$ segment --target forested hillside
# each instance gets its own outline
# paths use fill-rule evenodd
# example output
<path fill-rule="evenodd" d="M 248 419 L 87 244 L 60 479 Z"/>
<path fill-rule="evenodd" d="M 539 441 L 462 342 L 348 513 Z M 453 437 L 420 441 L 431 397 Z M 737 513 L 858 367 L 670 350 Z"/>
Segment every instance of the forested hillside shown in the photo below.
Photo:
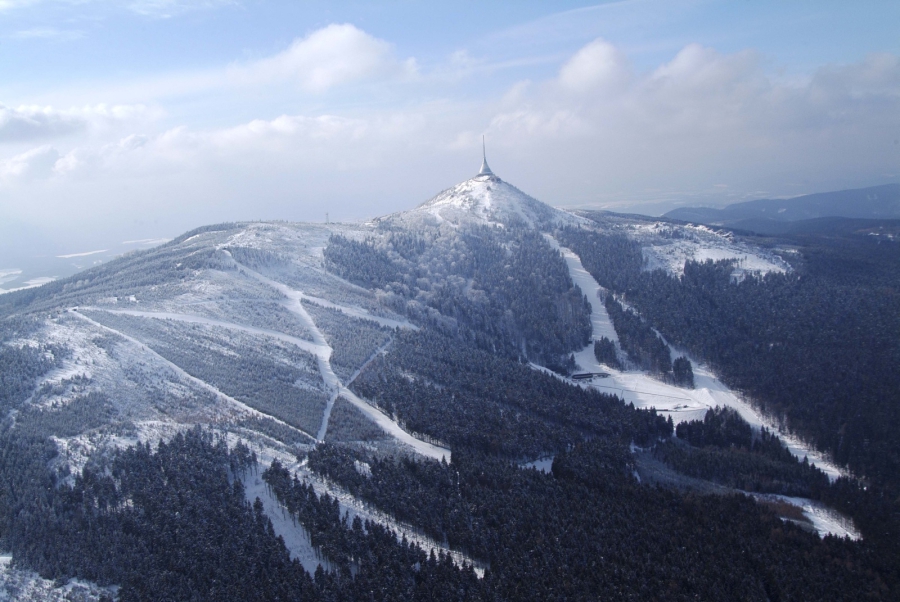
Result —
<path fill-rule="evenodd" d="M 620 216 L 590 222 L 545 206 L 492 176 L 466 181 L 414 210 L 362 224 L 243 223 L 200 228 L 155 249 L 130 255 L 42 288 L 0 296 L 0 553 L 13 555 L 7 574 L 61 587 L 77 578 L 97 584 L 88 600 L 419 600 L 896 600 L 900 591 L 896 424 L 898 379 L 898 243 L 876 237 L 754 242 L 706 229 Z M 783 442 L 771 422 L 745 420 L 749 406 L 725 384 L 759 404 L 786 427 L 826 449 L 856 474 L 834 480 Z M 705 255 L 726 261 L 678 263 L 680 258 Z M 712 408 L 722 398 L 735 407 Z"/>
<path fill-rule="evenodd" d="M 417 233 L 389 231 L 381 238 L 361 242 L 333 236 L 325 250 L 326 266 L 355 283 L 384 291 L 388 303 L 417 321 L 421 321 L 483 349 L 513 357 L 523 356 L 542 364 L 565 369 L 566 354 L 587 344 L 590 336 L 589 304 L 570 278 L 564 262 L 539 233 L 529 230 L 502 230 L 482 225 L 460 233 L 434 229 Z"/>
<path fill-rule="evenodd" d="M 642 271 L 640 244 L 624 237 L 568 228 L 558 233 L 561 242 L 577 252 L 588 269 L 602 285 L 619 294 L 672 343 L 684 347 L 711 364 L 731 386 L 747 392 L 791 430 L 811 440 L 879 488 L 886 488 L 888 499 L 895 500 L 900 487 L 900 432 L 894 427 L 900 419 L 900 373 L 895 369 L 900 362 L 900 243 L 873 237 L 803 236 L 789 240 L 801 250 L 793 273 L 734 279 L 732 261 L 687 262 L 680 278 L 662 271 Z"/>

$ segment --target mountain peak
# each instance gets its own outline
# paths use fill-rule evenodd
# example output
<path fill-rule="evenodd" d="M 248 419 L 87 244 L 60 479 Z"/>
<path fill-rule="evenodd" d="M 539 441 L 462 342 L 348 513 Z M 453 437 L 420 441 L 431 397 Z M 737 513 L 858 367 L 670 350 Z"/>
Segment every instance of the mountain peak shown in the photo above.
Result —
<path fill-rule="evenodd" d="M 522 226 L 538 230 L 553 223 L 581 222 L 581 218 L 552 207 L 533 198 L 512 185 L 502 180 L 490 171 L 485 162 L 481 171 L 474 177 L 444 191 L 412 210 L 396 215 L 403 221 L 417 221 L 438 225 L 444 221 L 456 226 L 467 225 Z"/>
<path fill-rule="evenodd" d="M 467 225 L 522 226 L 534 229 L 540 229 L 554 224 L 567 223 L 582 223 L 584 219 L 541 202 L 499 178 L 488 166 L 483 145 L 483 159 L 480 171 L 475 176 L 444 191 L 414 209 L 382 218 L 389 221 L 414 222 L 424 225 L 438 225 L 447 222 L 455 226 Z"/>

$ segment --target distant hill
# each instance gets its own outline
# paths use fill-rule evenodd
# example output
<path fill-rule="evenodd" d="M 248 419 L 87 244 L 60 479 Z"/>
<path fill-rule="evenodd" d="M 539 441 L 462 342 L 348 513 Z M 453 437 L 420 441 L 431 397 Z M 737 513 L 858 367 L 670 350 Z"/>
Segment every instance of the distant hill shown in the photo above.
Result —
<path fill-rule="evenodd" d="M 900 183 L 873 187 L 813 194 L 787 199 L 762 199 L 734 204 L 721 209 L 701 207 L 689 207 L 676 209 L 665 214 L 669 218 L 685 221 L 741 229 L 770 234 L 786 233 L 796 229 L 789 223 L 824 218 L 845 218 L 875 220 L 885 220 L 900 219 Z"/>

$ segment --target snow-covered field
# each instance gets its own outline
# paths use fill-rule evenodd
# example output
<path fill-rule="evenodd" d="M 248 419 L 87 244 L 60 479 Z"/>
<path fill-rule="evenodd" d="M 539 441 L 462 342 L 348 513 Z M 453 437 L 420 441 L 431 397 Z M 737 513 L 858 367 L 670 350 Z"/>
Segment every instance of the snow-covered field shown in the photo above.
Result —
<path fill-rule="evenodd" d="M 38 287 L 53 281 L 54 277 L 37 277 L 28 280 L 21 283 L 21 286 L 5 289 L 0 288 L 0 294 L 8 293 L 26 289 Z M 11 277 L 7 276 L 7 282 L 15 280 L 15 277 Z M 20 271 L 16 271 L 16 278 L 20 272 Z M 11 270 L 7 270 L 7 272 L 11 272 Z M 2 283 L 1 279 L 0 283 Z"/>
<path fill-rule="evenodd" d="M 250 473 L 243 478 L 246 498 L 251 504 L 257 497 L 261 500 L 265 512 L 272 523 L 275 534 L 282 537 L 292 559 L 297 559 L 310 574 L 314 574 L 318 566 L 322 565 L 324 569 L 331 570 L 329 562 L 313 546 L 308 532 L 290 516 L 286 509 L 281 505 L 263 480 L 260 474 Z"/>
<path fill-rule="evenodd" d="M 351 521 L 358 516 L 362 521 L 371 520 L 391 529 L 396 535 L 418 545 L 427 553 L 432 551 L 436 554 L 441 552 L 450 557 L 459 565 L 472 565 L 479 576 L 484 576 L 484 567 L 468 555 L 455 551 L 425 535 L 410 525 L 397 521 L 394 517 L 351 495 L 334 483 L 311 471 L 307 466 L 306 460 L 298 462 L 295 457 L 280 446 L 258 440 L 243 440 L 257 455 L 261 466 L 266 467 L 276 459 L 291 473 L 297 476 L 301 481 L 312 485 L 318 495 L 327 494 L 338 501 L 342 514 L 347 513 Z M 316 552 L 308 547 L 308 537 L 302 527 L 293 523 L 287 516 L 281 504 L 266 492 L 269 502 L 258 492 L 265 491 L 265 483 L 255 475 L 247 475 L 244 480 L 249 501 L 259 496 L 278 534 L 299 530 L 284 536 L 292 557 L 299 558 L 306 568 L 311 565 L 313 570 L 319 562 Z M 228 434 L 229 445 L 235 445 L 239 438 L 233 434 Z M 322 562 L 324 569 L 328 564 Z"/>
<path fill-rule="evenodd" d="M 647 270 L 662 269 L 676 276 L 683 274 L 685 261 L 734 260 L 736 264 L 733 275 L 736 279 L 751 273 L 764 274 L 771 272 L 783 273 L 791 270 L 788 263 L 777 254 L 746 243 L 734 237 L 732 233 L 718 230 L 702 225 L 676 225 L 663 222 L 652 223 L 632 223 L 626 229 L 628 236 L 641 242 L 643 246 Z"/>
<path fill-rule="evenodd" d="M 587 297 L 592 307 L 591 319 L 592 329 L 592 338 L 597 339 L 605 337 L 618 344 L 618 337 L 601 299 L 606 292 L 583 266 L 579 257 L 573 252 L 567 248 L 561 247 L 556 239 L 549 235 L 545 235 L 545 239 L 556 249 L 560 251 L 566 263 L 571 277 L 573 281 Z"/>

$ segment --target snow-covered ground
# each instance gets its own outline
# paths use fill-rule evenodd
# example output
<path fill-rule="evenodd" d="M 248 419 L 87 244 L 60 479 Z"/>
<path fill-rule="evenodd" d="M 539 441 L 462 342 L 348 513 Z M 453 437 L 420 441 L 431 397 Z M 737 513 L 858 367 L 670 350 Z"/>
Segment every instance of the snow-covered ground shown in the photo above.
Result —
<path fill-rule="evenodd" d="M 141 348 L 144 352 L 154 355 L 158 362 L 166 366 L 177 374 L 182 379 L 210 393 L 218 399 L 223 401 L 240 415 L 241 414 L 266 418 L 274 421 L 283 426 L 303 435 L 308 436 L 302 431 L 273 416 L 268 415 L 245 404 L 224 393 L 214 386 L 200 379 L 189 374 L 182 368 L 156 353 L 140 341 L 130 336 L 94 321 L 77 310 L 73 309 L 70 313 L 82 319 L 99 328 L 105 329 L 125 339 L 129 342 Z M 229 413 L 223 412 L 223 418 Z"/>
<path fill-rule="evenodd" d="M 453 559 L 457 565 L 471 565 L 480 578 L 484 575 L 484 566 L 466 554 L 453 550 L 425 535 L 413 526 L 397 521 L 394 517 L 355 497 L 334 483 L 309 469 L 306 460 L 298 462 L 295 456 L 274 442 L 263 442 L 244 439 L 231 433 L 227 435 L 229 445 L 233 446 L 240 440 L 256 453 L 261 467 L 267 467 L 276 459 L 292 474 L 297 476 L 301 481 L 312 485 L 317 495 L 327 494 L 338 501 L 342 514 L 347 513 L 351 521 L 357 516 L 363 521 L 369 520 L 376 522 L 393 531 L 398 538 L 404 538 L 420 547 L 428 554 L 432 551 L 436 554 L 442 552 Z M 288 520 L 281 505 L 273 498 L 273 506 L 266 505 L 266 500 L 260 495 L 267 514 L 274 523 L 280 519 L 282 529 L 294 528 L 292 521 L 289 525 L 283 521 Z M 291 534 L 298 558 L 309 552 L 304 549 L 304 534 Z M 255 476 L 247 476 L 245 480 L 245 485 Z M 265 488 L 264 482 L 253 486 Z M 248 491 L 247 499 L 254 499 L 258 493 L 251 497 Z M 281 535 L 281 531 L 276 526 L 276 533 Z M 296 552 L 289 547 L 292 555 Z M 323 569 L 328 567 L 323 561 Z"/>
<path fill-rule="evenodd" d="M 788 263 L 775 253 L 764 250 L 756 246 L 745 243 L 729 232 L 717 230 L 704 225 L 679 225 L 662 222 L 644 223 L 631 223 L 626 230 L 629 237 L 642 243 L 647 270 L 662 269 L 676 276 L 683 274 L 685 262 L 729 259 L 737 262 L 732 276 L 740 278 L 749 273 L 764 274 L 771 272 L 783 273 L 791 270 Z"/>
<path fill-rule="evenodd" d="M 417 439 L 402 429 L 396 422 L 372 405 L 364 401 L 350 390 L 343 387 L 341 396 L 357 407 L 361 411 L 387 433 L 424 456 L 437 460 L 444 459 L 449 462 L 451 458 L 451 453 L 449 449 L 428 443 Z"/>
<path fill-rule="evenodd" d="M 327 386 L 332 392 L 317 436 L 319 440 L 323 440 L 327 431 L 329 417 L 335 400 L 340 395 L 354 405 L 388 434 L 421 455 L 438 460 L 445 457 L 449 462 L 451 455 L 450 450 L 417 439 L 402 429 L 396 422 L 372 405 L 364 401 L 342 384 L 329 364 L 332 351 L 324 336 L 302 304 L 304 294 L 244 266 L 240 266 L 241 271 L 281 292 L 288 300 L 286 307 L 299 316 L 313 334 L 313 338 L 318 350 L 319 368 Z"/>
<path fill-rule="evenodd" d="M 640 408 L 654 408 L 664 415 L 671 416 L 674 422 L 702 419 L 708 409 L 718 406 L 726 406 L 734 409 L 755 428 L 765 427 L 779 434 L 793 455 L 800 459 L 805 456 L 833 480 L 840 476 L 847 474 L 845 470 L 831 462 L 810 445 L 787 433 L 781 432 L 776 421 L 763 415 L 746 400 L 730 389 L 716 377 L 708 367 L 688 355 L 693 365 L 695 386 L 692 390 L 665 383 L 641 371 L 619 371 L 598 363 L 593 353 L 593 343 L 575 353 L 575 361 L 583 372 L 605 372 L 611 375 L 606 378 L 596 377 L 588 382 L 580 381 L 580 386 L 593 387 L 602 392 L 611 393 Z M 561 248 L 572 278 L 591 299 L 601 287 L 585 269 L 577 255 L 565 248 Z M 602 303 L 592 301 L 591 322 L 595 329 L 593 337 L 605 336 L 618 341 L 607 333 L 612 329 L 611 321 Z M 674 357 L 687 354 L 680 350 L 673 349 Z"/>
<path fill-rule="evenodd" d="M 4 289 L 0 288 L 0 294 L 13 292 L 41 286 L 55 280 L 53 277 L 36 277 L 23 282 L 21 286 L 8 289 Z M 8 276 L 7 281 L 15 280 L 13 278 L 9 278 Z"/>
<path fill-rule="evenodd" d="M 384 317 L 376 315 L 365 309 L 357 306 L 349 306 L 337 304 L 321 298 L 309 295 L 303 295 L 304 299 L 320 306 L 339 311 L 350 317 L 360 319 L 373 321 L 382 326 L 389 328 L 405 328 L 415 330 L 419 328 L 405 319 L 397 319 Z"/>
<path fill-rule="evenodd" d="M 17 268 L 8 268 L 6 269 L 0 269 L 0 287 L 2 287 L 5 283 L 9 282 L 13 282 L 19 278 L 22 273 L 22 270 Z M 9 292 L 1 288 L 0 288 L 0 293 Z"/>
<path fill-rule="evenodd" d="M 817 501 L 805 498 L 785 496 L 774 494 L 763 494 L 744 492 L 752 497 L 765 501 L 779 501 L 786 502 L 801 509 L 805 518 L 810 521 L 813 527 L 820 536 L 833 535 L 840 537 L 848 537 L 853 540 L 859 540 L 862 536 L 851 520 L 832 509 Z"/>
<path fill-rule="evenodd" d="M 580 371 L 608 373 L 609 377 L 576 382 L 581 386 L 595 388 L 600 391 L 614 394 L 640 408 L 654 408 L 664 415 L 671 416 L 674 422 L 702 419 L 707 411 L 716 406 L 726 406 L 734 409 L 755 428 L 765 427 L 777 433 L 793 455 L 799 459 L 806 457 L 833 480 L 847 474 L 846 470 L 834 464 L 809 445 L 788 433 L 781 432 L 774 420 L 767 419 L 747 401 L 732 391 L 714 375 L 707 366 L 688 356 L 694 367 L 695 389 L 687 389 L 666 384 L 640 371 L 619 371 L 598 363 L 594 355 L 592 343 L 574 355 Z M 767 494 L 750 494 L 760 499 L 778 499 L 800 508 L 815 530 L 822 536 L 830 534 L 858 540 L 861 536 L 851 520 L 820 503 L 809 499 Z M 593 338 L 604 336 L 616 341 L 611 321 L 603 304 L 593 301 L 602 288 L 584 268 L 579 257 L 567 248 L 561 247 L 551 238 L 552 243 L 562 252 L 573 280 L 591 300 L 592 314 Z M 528 465 L 545 471 L 549 463 L 552 467 L 552 459 L 533 462 Z M 675 357 L 688 354 L 669 346 Z"/>
<path fill-rule="evenodd" d="M 545 235 L 545 239 L 556 249 L 561 252 L 566 263 L 571 277 L 573 281 L 587 297 L 592 307 L 591 319 L 592 329 L 592 338 L 597 339 L 605 337 L 618 344 L 618 338 L 613 325 L 605 309 L 604 302 L 600 299 L 606 292 L 583 266 L 579 257 L 573 252 L 567 248 L 561 247 L 556 239 L 549 235 Z"/>
<path fill-rule="evenodd" d="M 549 456 L 551 457 L 542 458 L 529 462 L 525 463 L 520 466 L 523 468 L 532 468 L 544 473 L 547 474 L 551 473 L 554 456 Z"/>
<path fill-rule="evenodd" d="M 243 479 L 246 499 L 252 503 L 257 497 L 261 500 L 265 512 L 272 523 L 275 534 L 282 537 L 292 559 L 297 559 L 310 574 L 314 574 L 319 564 L 328 571 L 332 568 L 326 559 L 324 559 L 312 545 L 309 534 L 288 512 L 280 503 L 262 479 L 261 474 L 250 472 Z"/>
<path fill-rule="evenodd" d="M 105 311 L 109 313 L 164 320 L 170 320 L 212 326 L 245 332 L 275 338 L 292 344 L 310 353 L 317 355 L 329 351 L 318 344 L 273 330 L 243 325 L 195 315 L 170 312 L 159 312 L 124 309 L 120 310 L 94 307 L 85 307 L 79 309 Z"/>
<path fill-rule="evenodd" d="M 7 554 L 0 554 L 0 602 L 91 602 L 98 601 L 103 597 L 115 597 L 118 588 L 112 587 L 101 587 L 90 582 L 73 579 L 61 584 L 51 580 L 44 579 L 34 572 L 13 568 L 11 564 L 11 556 Z"/>
<path fill-rule="evenodd" d="M 448 225 L 454 227 L 483 224 L 501 227 L 517 223 L 533 228 L 545 225 L 571 225 L 588 224 L 588 220 L 549 206 L 531 197 L 510 184 L 496 177 L 476 176 L 442 192 L 413 210 L 391 215 L 379 219 L 401 222 L 413 228 L 423 225 L 437 226 Z"/>

